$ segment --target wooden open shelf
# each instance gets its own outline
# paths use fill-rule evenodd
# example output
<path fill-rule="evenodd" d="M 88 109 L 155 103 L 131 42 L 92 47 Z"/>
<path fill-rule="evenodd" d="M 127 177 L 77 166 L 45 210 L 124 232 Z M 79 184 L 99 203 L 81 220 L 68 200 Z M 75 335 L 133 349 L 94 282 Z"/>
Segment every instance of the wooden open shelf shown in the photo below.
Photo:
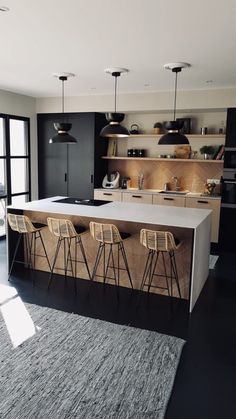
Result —
<path fill-rule="evenodd" d="M 219 134 L 208 134 L 204 135 L 200 134 L 184 134 L 190 139 L 202 138 L 211 139 L 220 139 L 225 140 L 225 135 Z M 164 134 L 140 134 L 132 135 L 132 134 L 126 139 L 131 138 L 157 138 L 157 139 L 161 138 Z"/>
<path fill-rule="evenodd" d="M 148 161 L 154 161 L 177 162 L 196 163 L 206 163 L 223 164 L 224 161 L 222 160 L 215 160 L 195 159 L 188 159 L 170 158 L 166 158 L 146 157 L 141 157 L 113 156 L 103 156 L 102 159 L 115 160 L 129 160 Z"/>

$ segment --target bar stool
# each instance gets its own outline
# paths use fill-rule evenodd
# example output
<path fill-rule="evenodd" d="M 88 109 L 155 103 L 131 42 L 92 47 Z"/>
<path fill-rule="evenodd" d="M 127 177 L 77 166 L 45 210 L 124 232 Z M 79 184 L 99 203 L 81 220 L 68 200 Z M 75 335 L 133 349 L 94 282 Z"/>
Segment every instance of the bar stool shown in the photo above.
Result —
<path fill-rule="evenodd" d="M 41 234 L 41 230 L 47 226 L 45 224 L 37 223 L 32 223 L 28 217 L 24 215 L 8 214 L 7 216 L 9 224 L 12 230 L 18 232 L 19 236 L 17 242 L 14 252 L 12 262 L 9 271 L 8 279 L 10 279 L 11 273 L 15 262 L 25 264 L 29 268 L 35 268 L 35 260 L 36 256 L 42 257 L 46 257 L 49 269 L 51 269 L 49 260 L 47 254 L 43 239 Z M 26 256 L 26 262 L 17 260 L 16 259 L 17 252 L 22 238 L 24 236 L 25 240 Z M 38 238 L 41 243 L 44 254 L 36 254 L 36 242 Z M 31 259 L 33 255 L 33 260 Z"/>
<path fill-rule="evenodd" d="M 127 233 L 120 233 L 118 229 L 115 225 L 111 224 L 104 224 L 91 221 L 90 224 L 90 231 L 92 236 L 99 244 L 98 251 L 96 257 L 91 280 L 94 280 L 102 255 L 103 255 L 103 275 L 96 275 L 102 277 L 105 285 L 106 279 L 110 279 L 115 280 L 115 284 L 119 287 L 120 274 L 120 270 L 124 270 L 127 272 L 130 284 L 133 290 L 133 286 L 129 269 L 126 255 L 123 243 L 123 241 L 131 235 Z M 117 266 L 115 266 L 114 260 L 114 256 L 113 247 L 116 246 L 118 251 L 117 254 Z M 125 268 L 120 268 L 120 256 L 122 256 Z M 107 276 L 109 268 L 113 270 L 114 277 Z M 107 264 L 106 261 L 106 250 L 107 246 L 109 250 L 108 253 Z M 116 268 L 117 270 L 117 277 L 116 274 Z"/>
<path fill-rule="evenodd" d="M 74 226 L 70 220 L 66 219 L 60 219 L 48 217 L 47 219 L 48 227 L 53 236 L 57 237 L 57 244 L 55 253 L 51 269 L 48 285 L 48 290 L 50 287 L 55 267 L 61 245 L 63 244 L 63 248 L 64 268 L 55 268 L 58 269 L 64 270 L 65 276 L 67 278 L 67 272 L 71 272 L 74 279 L 75 292 L 77 292 L 76 287 L 77 263 L 84 263 L 86 267 L 89 279 L 91 279 L 90 273 L 82 241 L 81 236 L 86 230 L 86 229 L 80 226 Z M 77 246 L 79 246 L 82 256 L 82 260 L 77 260 Z M 74 244 L 75 256 L 72 260 L 71 247 L 74 240 Z M 75 269 L 73 269 L 73 261 L 75 265 Z M 69 262 L 71 269 L 68 268 Z"/>
<path fill-rule="evenodd" d="M 171 232 L 163 231 L 157 231 L 145 229 L 140 230 L 140 243 L 149 250 L 146 262 L 142 280 L 140 290 L 142 291 L 144 287 L 148 287 L 148 293 L 151 287 L 163 289 L 167 290 L 169 296 L 173 297 L 173 279 L 175 279 L 180 299 L 181 298 L 181 294 L 177 269 L 175 257 L 175 251 L 180 247 L 181 243 L 175 238 Z M 155 276 L 165 277 L 166 281 L 166 287 L 152 285 L 153 277 Z M 159 274 L 155 272 L 158 259 L 160 253 L 161 253 L 165 275 Z M 164 254 L 168 254 L 170 263 L 170 275 L 167 274 L 166 264 Z M 172 279 L 171 280 L 171 287 L 169 287 L 168 278 Z"/>

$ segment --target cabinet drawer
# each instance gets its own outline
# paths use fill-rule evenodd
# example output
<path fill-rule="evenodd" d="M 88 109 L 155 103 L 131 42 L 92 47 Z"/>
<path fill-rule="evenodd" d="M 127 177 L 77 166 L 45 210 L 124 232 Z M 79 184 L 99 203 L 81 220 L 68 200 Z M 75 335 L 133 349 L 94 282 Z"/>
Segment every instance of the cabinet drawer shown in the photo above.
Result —
<path fill-rule="evenodd" d="M 153 195 L 153 204 L 162 205 L 173 206 L 184 207 L 185 205 L 185 197 L 173 196 L 164 195 L 156 194 L 158 195 Z"/>
<path fill-rule="evenodd" d="M 123 201 L 126 202 L 139 203 L 143 203 L 152 204 L 152 194 L 133 193 L 123 193 Z"/>
<path fill-rule="evenodd" d="M 117 191 L 113 191 L 113 192 L 109 190 L 109 191 L 100 191 L 95 190 L 94 193 L 94 199 L 104 200 L 113 201 L 121 201 L 121 192 Z"/>

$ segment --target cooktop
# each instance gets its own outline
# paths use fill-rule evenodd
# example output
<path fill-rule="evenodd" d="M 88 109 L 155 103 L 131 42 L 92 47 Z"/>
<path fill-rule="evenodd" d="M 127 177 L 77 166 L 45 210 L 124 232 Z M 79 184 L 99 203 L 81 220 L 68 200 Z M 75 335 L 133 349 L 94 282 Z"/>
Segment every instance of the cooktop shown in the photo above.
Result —
<path fill-rule="evenodd" d="M 96 206 L 101 206 L 111 202 L 111 201 L 100 200 L 94 199 L 86 199 L 76 198 L 72 198 L 68 197 L 70 198 L 65 198 L 53 201 L 53 202 L 58 203 L 75 204 L 79 205 Z"/>

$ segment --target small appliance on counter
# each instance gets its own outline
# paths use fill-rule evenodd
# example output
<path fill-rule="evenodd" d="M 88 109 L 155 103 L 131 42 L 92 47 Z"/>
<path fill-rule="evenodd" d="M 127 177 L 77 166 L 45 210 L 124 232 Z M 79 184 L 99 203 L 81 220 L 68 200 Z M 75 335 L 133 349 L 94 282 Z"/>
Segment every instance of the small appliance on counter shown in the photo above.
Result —
<path fill-rule="evenodd" d="M 119 188 L 119 184 L 120 176 L 119 172 L 115 171 L 116 172 L 112 172 L 106 175 L 103 180 L 102 185 L 103 188 L 112 189 L 114 189 Z"/>
<path fill-rule="evenodd" d="M 121 180 L 121 189 L 129 189 L 130 187 L 130 177 L 123 177 Z"/>

